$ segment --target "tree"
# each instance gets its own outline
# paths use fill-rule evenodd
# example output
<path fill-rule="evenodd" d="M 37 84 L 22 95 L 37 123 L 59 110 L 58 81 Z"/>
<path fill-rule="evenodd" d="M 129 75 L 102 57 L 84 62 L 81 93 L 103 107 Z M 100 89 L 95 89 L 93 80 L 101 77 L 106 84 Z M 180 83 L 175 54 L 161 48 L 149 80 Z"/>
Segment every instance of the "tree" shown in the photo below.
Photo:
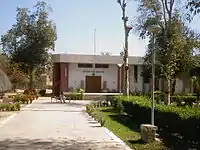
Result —
<path fill-rule="evenodd" d="M 5 56 L 6 55 L 0 54 L 0 69 L 1 69 L 5 72 L 7 67 L 9 63 L 9 59 Z"/>
<path fill-rule="evenodd" d="M 12 86 L 15 93 L 15 91 L 17 86 L 18 86 L 26 81 L 26 76 L 24 72 L 20 69 L 20 65 L 16 63 L 12 62 L 10 62 L 6 69 L 6 72 L 12 84 Z"/>
<path fill-rule="evenodd" d="M 192 15 L 196 15 L 200 13 L 200 0 L 187 0 L 187 7 L 190 11 L 190 12 L 194 14 Z M 191 17 L 190 15 L 189 17 Z"/>
<path fill-rule="evenodd" d="M 125 33 L 124 38 L 125 45 L 124 48 L 124 72 L 125 78 L 124 76 L 125 82 L 124 81 L 125 85 L 124 87 L 125 89 L 123 90 L 125 95 L 129 95 L 129 74 L 128 59 L 128 41 L 129 33 L 132 29 L 132 27 L 128 25 L 128 16 L 126 14 L 127 1 L 125 0 L 117 0 L 117 1 L 121 8 L 122 12 L 122 17 L 124 28 Z"/>
<path fill-rule="evenodd" d="M 46 65 L 41 66 L 43 65 L 38 66 L 35 72 L 35 78 L 34 82 L 35 81 L 34 85 L 37 87 L 42 88 L 40 87 L 45 88 L 46 88 L 46 80 L 44 81 L 43 77 L 46 76 L 50 75 L 51 77 L 52 75 L 53 62 L 52 59 L 52 54 L 49 54 L 47 61 L 45 64 Z"/>
<path fill-rule="evenodd" d="M 148 49 L 150 50 L 147 52 L 151 52 L 152 47 L 150 46 L 152 38 L 149 33 L 147 29 L 150 25 L 156 24 L 160 25 L 161 29 L 162 29 L 160 33 L 156 36 L 156 58 L 160 69 L 156 72 L 161 72 L 161 76 L 166 80 L 165 85 L 165 103 L 170 105 L 170 95 L 172 88 L 172 84 L 174 87 L 178 73 L 189 67 L 186 65 L 191 65 L 191 63 L 186 63 L 183 61 L 190 62 L 191 60 L 192 52 L 194 47 L 200 46 L 193 41 L 197 42 L 193 38 L 189 36 L 190 30 L 185 26 L 183 20 L 182 22 L 182 17 L 179 12 L 174 6 L 175 5 L 174 0 L 142 0 L 138 10 L 142 14 L 138 18 L 137 30 L 139 31 L 140 37 L 145 38 L 150 35 L 150 43 Z M 151 57 L 151 53 L 147 53 L 146 59 L 147 61 Z"/>
<path fill-rule="evenodd" d="M 12 62 L 10 62 L 9 58 L 5 55 L 4 54 L 0 54 L 0 69 L 2 69 L 8 77 L 10 80 L 12 84 L 12 86 L 14 90 L 14 92 L 17 86 L 18 85 L 24 82 L 26 78 L 25 74 L 23 72 L 20 68 L 19 64 Z"/>
<path fill-rule="evenodd" d="M 3 51 L 10 57 L 12 61 L 20 64 L 20 68 L 28 75 L 29 79 L 29 88 L 33 88 L 33 78 L 36 70 L 38 66 L 44 66 L 48 58 L 48 50 L 54 50 L 55 44 L 56 39 L 57 39 L 55 23 L 49 18 L 50 8 L 45 2 L 38 2 L 34 7 L 36 11 L 31 11 L 26 8 L 17 8 L 16 22 L 10 30 L 4 35 L 3 35 L 1 39 Z"/>

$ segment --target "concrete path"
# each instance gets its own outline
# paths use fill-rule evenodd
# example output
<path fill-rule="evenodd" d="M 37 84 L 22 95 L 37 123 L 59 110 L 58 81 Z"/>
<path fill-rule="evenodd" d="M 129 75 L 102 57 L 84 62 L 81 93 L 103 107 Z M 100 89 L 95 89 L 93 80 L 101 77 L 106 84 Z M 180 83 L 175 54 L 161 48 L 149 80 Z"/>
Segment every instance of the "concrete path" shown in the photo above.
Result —
<path fill-rule="evenodd" d="M 128 150 L 128 148 L 114 138 L 109 135 L 103 127 L 99 127 L 99 124 L 93 121 L 85 112 L 85 105 L 87 101 L 74 101 L 69 104 L 54 103 L 50 103 L 50 99 L 44 98 L 37 101 L 25 108 L 13 118 L 0 128 L 0 150 L 44 150 L 48 149 L 57 150 Z"/>

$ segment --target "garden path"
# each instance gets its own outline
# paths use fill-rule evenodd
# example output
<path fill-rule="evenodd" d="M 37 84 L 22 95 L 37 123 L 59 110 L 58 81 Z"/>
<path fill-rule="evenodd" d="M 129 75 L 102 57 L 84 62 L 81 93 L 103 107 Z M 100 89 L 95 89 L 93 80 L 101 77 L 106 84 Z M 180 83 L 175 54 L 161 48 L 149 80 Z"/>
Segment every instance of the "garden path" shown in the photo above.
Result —
<path fill-rule="evenodd" d="M 85 111 L 85 105 L 89 101 L 71 101 L 71 103 L 62 104 L 60 103 L 50 103 L 50 98 L 41 98 L 32 104 L 27 107 L 23 108 L 19 113 L 0 128 L 0 149 L 9 150 L 26 150 L 24 149 L 33 150 L 44 150 L 48 149 L 57 150 L 129 150 L 129 148 L 122 143 L 113 136 L 104 128 L 99 126 L 99 124 L 94 121 L 89 117 Z"/>

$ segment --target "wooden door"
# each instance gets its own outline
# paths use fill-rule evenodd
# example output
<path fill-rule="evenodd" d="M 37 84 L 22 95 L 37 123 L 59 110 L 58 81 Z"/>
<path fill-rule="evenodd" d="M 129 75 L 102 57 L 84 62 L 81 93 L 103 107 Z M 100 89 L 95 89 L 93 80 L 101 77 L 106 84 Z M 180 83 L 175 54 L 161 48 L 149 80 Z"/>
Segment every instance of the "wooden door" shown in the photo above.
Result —
<path fill-rule="evenodd" d="M 86 76 L 86 92 L 89 93 L 100 93 L 101 91 L 101 76 Z"/>

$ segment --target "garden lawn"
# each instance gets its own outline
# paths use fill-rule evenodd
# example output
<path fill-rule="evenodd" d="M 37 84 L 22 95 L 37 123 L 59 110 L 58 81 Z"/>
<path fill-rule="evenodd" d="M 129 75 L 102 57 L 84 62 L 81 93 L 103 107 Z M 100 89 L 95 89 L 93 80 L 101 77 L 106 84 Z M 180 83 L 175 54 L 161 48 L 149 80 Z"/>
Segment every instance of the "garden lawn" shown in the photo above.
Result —
<path fill-rule="evenodd" d="M 110 130 L 117 136 L 133 149 L 138 150 L 162 150 L 166 149 L 163 144 L 162 142 L 156 142 L 149 144 L 143 142 L 140 137 L 140 125 L 136 124 L 132 119 L 125 115 L 123 115 L 119 116 L 117 112 L 115 112 L 113 108 L 109 107 L 105 107 L 101 108 L 98 108 L 99 111 L 106 121 L 104 126 L 108 128 Z"/>

